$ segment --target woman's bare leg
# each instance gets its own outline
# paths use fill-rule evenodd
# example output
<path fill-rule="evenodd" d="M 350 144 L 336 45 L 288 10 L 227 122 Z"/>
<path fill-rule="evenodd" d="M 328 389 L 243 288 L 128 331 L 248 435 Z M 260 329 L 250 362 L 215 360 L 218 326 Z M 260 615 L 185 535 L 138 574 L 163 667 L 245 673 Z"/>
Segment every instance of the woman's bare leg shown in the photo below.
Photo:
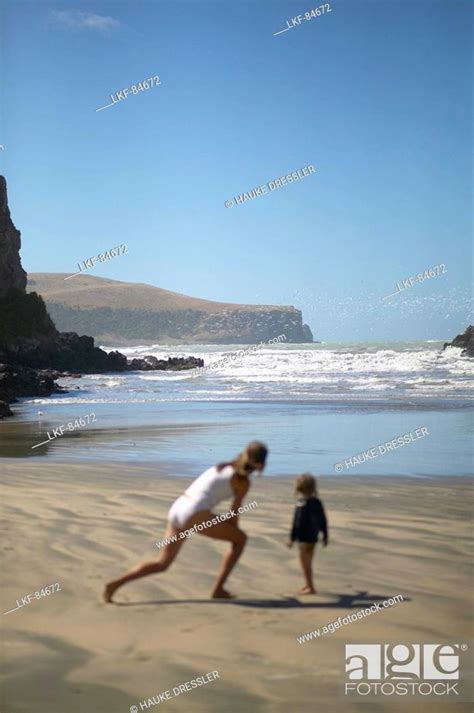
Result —
<path fill-rule="evenodd" d="M 224 521 L 202 530 L 199 534 L 212 538 L 232 542 L 231 550 L 224 557 L 212 593 L 212 598 L 229 598 L 232 596 L 222 587 L 243 552 L 247 538 L 246 534 L 234 524 Z M 106 602 L 110 602 L 116 590 L 128 582 L 155 573 L 164 571 L 171 565 L 187 537 L 167 545 L 163 550 L 159 559 L 146 562 L 139 565 L 119 578 L 108 583 L 105 588 L 103 596 Z M 187 521 L 186 526 L 183 530 L 191 528 L 194 524 L 200 524 L 214 518 L 215 514 L 210 511 L 201 511 Z M 169 538 L 182 532 L 169 522 L 164 538 Z"/>
<path fill-rule="evenodd" d="M 232 542 L 231 549 L 222 559 L 221 565 L 212 593 L 212 598 L 229 598 L 232 596 L 224 589 L 224 585 L 231 572 L 237 563 L 244 549 L 246 540 L 246 535 L 241 531 L 244 539 L 240 542 Z"/>
<path fill-rule="evenodd" d="M 312 567 L 312 562 L 315 545 L 308 543 L 301 543 L 299 548 L 300 560 L 302 567 L 306 584 L 299 592 L 301 594 L 313 594 L 317 593 L 314 587 Z"/>
<path fill-rule="evenodd" d="M 162 549 L 160 557 L 156 560 L 151 560 L 143 563 L 137 566 L 119 578 L 108 583 L 105 588 L 103 596 L 106 602 L 111 602 L 114 594 L 117 589 L 130 581 L 167 570 L 177 555 L 186 538 L 168 544 Z M 178 534 L 182 531 L 170 523 L 168 523 L 164 540 Z"/>
<path fill-rule="evenodd" d="M 218 575 L 211 594 L 212 598 L 231 598 L 231 595 L 224 588 L 224 584 L 240 557 L 244 549 L 247 539 L 247 535 L 234 524 L 230 522 L 224 521 L 211 526 L 202 530 L 198 534 L 215 539 L 227 541 L 231 542 L 231 548 L 229 552 L 224 555 Z M 215 517 L 214 513 L 209 511 L 206 513 L 201 512 L 188 522 L 186 527 L 190 527 L 194 524 L 200 524 Z"/>

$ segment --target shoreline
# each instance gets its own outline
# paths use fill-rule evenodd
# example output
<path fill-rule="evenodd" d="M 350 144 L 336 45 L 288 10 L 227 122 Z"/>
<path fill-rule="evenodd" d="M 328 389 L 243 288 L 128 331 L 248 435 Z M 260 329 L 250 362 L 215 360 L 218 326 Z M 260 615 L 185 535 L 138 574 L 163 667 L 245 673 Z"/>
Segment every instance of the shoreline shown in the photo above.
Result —
<path fill-rule="evenodd" d="M 108 459 L 67 459 L 61 460 L 57 458 L 45 461 L 44 456 L 33 456 L 29 458 L 19 457 L 1 457 L 2 463 L 10 470 L 21 469 L 24 464 L 36 466 L 46 466 L 50 471 L 58 469 L 63 475 L 66 469 L 85 469 L 92 470 L 96 469 L 102 473 L 106 473 L 110 469 L 112 475 L 118 479 L 130 477 L 134 478 L 141 477 L 154 479 L 158 478 L 186 480 L 191 482 L 207 468 L 215 463 L 211 461 L 196 468 L 193 474 L 171 473 L 179 469 L 175 463 L 140 461 L 128 461 Z M 474 473 L 448 475 L 444 474 L 432 474 L 428 475 L 416 474 L 359 474 L 350 475 L 344 474 L 315 472 L 318 481 L 335 482 L 353 486 L 358 479 L 375 483 L 386 483 L 387 479 L 394 483 L 398 480 L 403 482 L 415 480 L 426 481 L 453 483 L 457 480 L 463 483 L 470 480 L 474 483 Z M 292 483 L 300 472 L 296 470 L 294 474 L 265 472 L 259 479 L 266 480 L 288 481 Z M 130 475 L 131 468 L 141 471 L 138 475 Z M 128 475 L 119 473 L 120 469 L 127 471 Z M 187 465 L 182 470 L 189 469 Z"/>
<path fill-rule="evenodd" d="M 372 477 L 376 475 L 414 477 L 470 476 L 472 469 L 472 403 L 466 403 L 450 410 L 402 408 L 393 409 L 386 405 L 378 409 L 352 410 L 350 405 L 329 409 L 311 404 L 176 401 L 145 404 L 90 404 L 82 403 L 21 405 L 18 418 L 5 421 L 0 427 L 0 458 L 46 459 L 50 462 L 95 463 L 112 461 L 119 463 L 170 464 L 171 472 L 192 476 L 206 468 L 210 463 L 224 461 L 239 451 L 246 442 L 256 437 L 268 443 L 270 450 L 267 473 L 284 476 L 310 470 L 316 474 Z M 398 444 L 404 435 L 422 428 L 426 429 L 428 436 L 389 450 L 379 446 L 395 440 Z M 95 421 L 76 429 L 77 419 L 87 419 L 87 413 Z M 56 433 L 58 437 L 49 440 L 47 435 Z M 295 439 L 295 426 L 300 433 Z M 369 457 L 358 456 L 368 451 Z M 57 430 L 62 424 L 63 434 Z"/>

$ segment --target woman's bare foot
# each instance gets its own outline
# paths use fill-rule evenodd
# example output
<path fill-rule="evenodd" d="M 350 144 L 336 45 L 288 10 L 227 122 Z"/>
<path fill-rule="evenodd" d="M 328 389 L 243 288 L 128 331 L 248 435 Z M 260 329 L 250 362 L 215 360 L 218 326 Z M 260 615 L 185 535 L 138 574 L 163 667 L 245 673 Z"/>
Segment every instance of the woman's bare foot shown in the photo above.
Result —
<path fill-rule="evenodd" d="M 317 594 L 317 591 L 312 587 L 310 587 L 306 585 L 298 591 L 300 595 L 313 594 Z"/>
<path fill-rule="evenodd" d="M 105 587 L 103 594 L 103 598 L 106 603 L 111 603 L 113 599 L 113 596 L 115 592 L 119 585 L 118 585 L 114 582 L 109 582 Z"/>
<path fill-rule="evenodd" d="M 234 599 L 236 595 L 232 595 L 231 593 L 224 589 L 218 589 L 220 590 L 215 590 L 212 594 L 212 598 L 221 599 Z"/>

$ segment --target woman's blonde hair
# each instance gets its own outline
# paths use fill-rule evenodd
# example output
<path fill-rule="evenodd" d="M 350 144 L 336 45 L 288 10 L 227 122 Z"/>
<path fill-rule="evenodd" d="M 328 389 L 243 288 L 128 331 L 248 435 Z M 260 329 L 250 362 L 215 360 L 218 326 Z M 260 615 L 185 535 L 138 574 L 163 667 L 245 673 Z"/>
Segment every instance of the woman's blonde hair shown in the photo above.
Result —
<path fill-rule="evenodd" d="M 266 445 L 258 441 L 251 441 L 246 447 L 242 453 L 238 454 L 233 461 L 226 463 L 220 463 L 217 467 L 218 471 L 229 465 L 233 466 L 236 474 L 242 476 L 247 477 L 252 471 L 265 466 L 266 459 L 268 451 Z"/>
<path fill-rule="evenodd" d="M 315 477 L 309 473 L 306 473 L 299 476 L 296 481 L 295 492 L 306 496 L 317 495 L 317 485 Z"/>

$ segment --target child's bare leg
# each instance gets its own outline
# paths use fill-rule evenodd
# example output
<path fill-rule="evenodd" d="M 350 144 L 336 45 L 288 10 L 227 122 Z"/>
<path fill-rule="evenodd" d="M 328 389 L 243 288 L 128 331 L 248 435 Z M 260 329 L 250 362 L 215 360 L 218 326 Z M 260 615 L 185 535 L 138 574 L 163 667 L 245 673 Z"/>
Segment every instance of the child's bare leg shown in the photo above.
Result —
<path fill-rule="evenodd" d="M 315 544 L 311 543 L 300 543 L 299 554 L 306 584 L 299 592 L 301 594 L 315 594 L 317 593 L 314 587 L 313 579 L 312 564 L 313 555 L 314 555 Z"/>
<path fill-rule="evenodd" d="M 168 544 L 163 548 L 159 559 L 145 562 L 135 567 L 121 577 L 108 583 L 104 589 L 103 597 L 106 602 L 111 602 L 114 594 L 117 589 L 130 581 L 144 577 L 151 574 L 165 571 L 171 564 L 177 555 L 184 541 L 184 539 Z M 168 538 L 178 534 L 181 531 L 173 525 L 169 523 L 164 538 Z"/>

